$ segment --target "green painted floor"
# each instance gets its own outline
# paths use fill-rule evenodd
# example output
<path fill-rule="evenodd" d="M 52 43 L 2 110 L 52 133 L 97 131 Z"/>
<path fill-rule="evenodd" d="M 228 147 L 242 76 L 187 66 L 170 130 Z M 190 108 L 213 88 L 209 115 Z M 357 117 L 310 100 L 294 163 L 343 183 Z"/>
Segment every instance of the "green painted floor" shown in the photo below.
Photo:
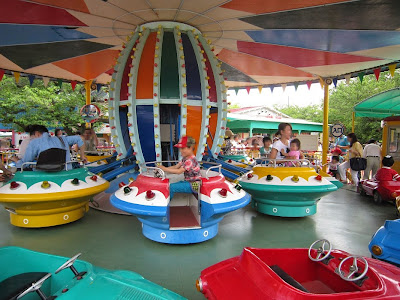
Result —
<path fill-rule="evenodd" d="M 141 224 L 135 217 L 109 214 L 91 209 L 83 219 L 71 224 L 51 228 L 37 229 L 23 229 L 10 225 L 8 213 L 4 210 L 0 210 L 0 246 L 14 245 L 52 254 L 70 257 L 79 252 L 83 254 L 80 258 L 100 267 L 111 269 L 125 269 L 135 271 L 148 279 L 190 299 L 203 299 L 202 295 L 195 290 L 195 282 L 201 270 L 217 262 L 240 254 L 243 247 L 248 246 L 264 248 L 307 247 L 316 239 L 326 238 L 337 248 L 353 253 L 366 256 L 370 255 L 367 247 L 372 235 L 386 220 L 396 218 L 394 205 L 388 203 L 378 206 L 373 204 L 371 198 L 364 198 L 354 192 L 343 188 L 322 199 L 318 205 L 317 215 L 303 218 L 281 218 L 259 214 L 252 210 L 250 206 L 228 215 L 220 224 L 219 234 L 212 240 L 200 244 L 188 245 L 169 245 L 156 243 L 145 238 L 141 233 Z"/>

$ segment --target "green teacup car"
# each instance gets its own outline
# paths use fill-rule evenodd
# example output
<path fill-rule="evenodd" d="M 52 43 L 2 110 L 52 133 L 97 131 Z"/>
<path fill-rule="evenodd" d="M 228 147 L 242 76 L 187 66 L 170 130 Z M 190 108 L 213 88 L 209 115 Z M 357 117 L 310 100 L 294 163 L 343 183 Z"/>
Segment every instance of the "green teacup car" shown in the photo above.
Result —
<path fill-rule="evenodd" d="M 40 299 L 44 300 L 59 299 L 161 299 L 186 299 L 145 279 L 140 275 L 134 272 L 121 270 L 111 271 L 94 266 L 88 262 L 77 260 L 80 253 L 70 259 L 63 257 L 37 252 L 17 247 L 2 247 L 0 251 L 0 262 L 1 266 L 0 279 L 0 300 L 27 300 Z"/>

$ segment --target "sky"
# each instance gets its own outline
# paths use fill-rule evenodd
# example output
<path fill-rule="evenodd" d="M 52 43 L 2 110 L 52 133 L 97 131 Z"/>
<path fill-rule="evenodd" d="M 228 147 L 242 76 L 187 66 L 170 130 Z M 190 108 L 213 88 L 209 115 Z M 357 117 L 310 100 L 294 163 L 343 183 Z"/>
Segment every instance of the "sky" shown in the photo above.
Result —
<path fill-rule="evenodd" d="M 299 85 L 296 91 L 294 86 L 287 86 L 284 92 L 281 87 L 275 87 L 272 94 L 269 87 L 267 88 L 263 88 L 261 94 L 257 87 L 251 88 L 249 95 L 245 88 L 239 90 L 236 96 L 235 91 L 230 89 L 228 92 L 228 101 L 233 105 L 238 103 L 240 107 L 257 106 L 266 105 L 270 107 L 274 107 L 274 105 L 284 106 L 285 108 L 289 104 L 290 106 L 295 105 L 302 107 L 314 104 L 320 104 L 323 102 L 324 92 L 319 83 L 313 83 L 309 90 L 307 84 Z"/>

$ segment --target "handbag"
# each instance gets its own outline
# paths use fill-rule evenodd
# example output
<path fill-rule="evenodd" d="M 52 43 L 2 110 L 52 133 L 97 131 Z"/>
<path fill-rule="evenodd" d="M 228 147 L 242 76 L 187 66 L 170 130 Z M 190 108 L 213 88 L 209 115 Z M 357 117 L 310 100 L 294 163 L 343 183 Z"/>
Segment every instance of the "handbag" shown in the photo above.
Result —
<path fill-rule="evenodd" d="M 358 157 L 353 157 L 355 158 L 350 158 L 350 166 L 352 170 L 357 171 L 365 170 L 367 165 L 367 161 L 366 158 Z"/>

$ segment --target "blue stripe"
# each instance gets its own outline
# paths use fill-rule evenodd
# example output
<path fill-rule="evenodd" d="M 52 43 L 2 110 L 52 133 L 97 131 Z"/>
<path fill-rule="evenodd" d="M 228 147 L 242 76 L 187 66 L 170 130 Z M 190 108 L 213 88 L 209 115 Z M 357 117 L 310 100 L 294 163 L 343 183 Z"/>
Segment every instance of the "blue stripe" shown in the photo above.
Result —
<path fill-rule="evenodd" d="M 141 105 L 137 107 L 137 122 L 140 142 L 141 148 L 144 158 L 146 162 L 151 161 L 155 161 L 156 159 L 155 147 L 154 130 L 154 122 L 153 105 Z"/>
<path fill-rule="evenodd" d="M 97 37 L 84 33 L 80 32 L 74 29 L 69 29 L 65 27 L 52 26 L 34 25 L 26 25 L 4 24 L 0 24 L 0 32 L 2 33 L 0 36 L 0 46 L 22 45 L 29 44 L 34 44 L 47 43 L 68 41 L 95 38 Z"/>
<path fill-rule="evenodd" d="M 247 205 L 250 201 L 250 195 L 246 193 L 245 196 L 237 200 L 224 203 L 216 204 L 211 204 L 207 202 L 202 201 L 201 204 L 201 218 L 202 224 L 208 220 L 211 216 L 219 215 L 228 213 L 235 210 L 239 209 Z"/>
<path fill-rule="evenodd" d="M 344 53 L 396 45 L 400 45 L 400 32 L 396 31 L 352 30 L 325 30 L 305 29 L 301 30 L 279 29 L 274 30 L 245 31 L 255 42 L 303 48 L 308 49 Z"/>
<path fill-rule="evenodd" d="M 110 201 L 113 206 L 117 208 L 135 215 L 148 216 L 157 216 L 161 217 L 167 215 L 167 206 L 162 207 L 156 206 L 152 206 L 140 205 L 126 202 L 119 199 L 114 195 L 110 196 Z"/>
<path fill-rule="evenodd" d="M 185 61 L 186 78 L 187 86 L 187 100 L 201 100 L 202 96 L 201 86 L 200 79 L 199 70 L 194 50 L 189 38 L 185 33 L 181 35 L 184 53 Z"/>

